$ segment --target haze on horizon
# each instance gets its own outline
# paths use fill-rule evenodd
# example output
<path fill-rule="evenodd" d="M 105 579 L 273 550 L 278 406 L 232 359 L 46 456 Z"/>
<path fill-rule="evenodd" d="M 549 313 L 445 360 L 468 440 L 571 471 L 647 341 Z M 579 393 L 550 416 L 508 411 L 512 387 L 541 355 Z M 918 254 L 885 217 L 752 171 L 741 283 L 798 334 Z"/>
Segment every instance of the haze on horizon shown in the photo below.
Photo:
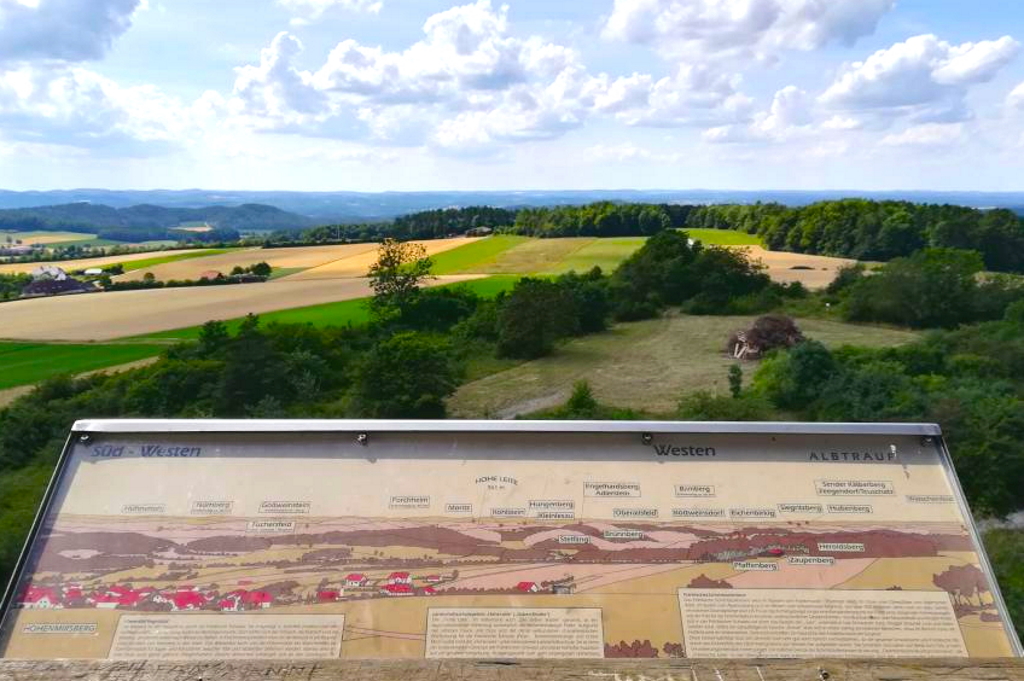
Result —
<path fill-rule="evenodd" d="M 1018 191 L 1024 128 L 1024 5 L 986 0 L 966 5 L 956 0 L 514 0 L 234 0 L 0 0 L 0 189 L 25 190 L 81 188 L 339 191 L 650 189 L 654 188 Z"/>

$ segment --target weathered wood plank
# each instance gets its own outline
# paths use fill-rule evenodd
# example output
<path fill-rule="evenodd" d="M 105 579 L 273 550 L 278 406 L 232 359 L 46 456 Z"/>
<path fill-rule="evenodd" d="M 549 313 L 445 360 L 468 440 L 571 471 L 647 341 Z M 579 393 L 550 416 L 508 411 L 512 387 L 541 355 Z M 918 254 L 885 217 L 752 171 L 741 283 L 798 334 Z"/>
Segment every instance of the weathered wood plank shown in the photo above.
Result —
<path fill-rule="evenodd" d="M 0 681 L 379 681 L 920 681 L 941 679 L 945 681 L 1024 681 L 1024 659 L 966 660 L 866 660 L 772 661 L 729 660 L 715 661 L 657 660 L 526 661 L 503 663 L 479 661 L 335 661 L 302 663 L 245 661 L 190 663 L 158 662 L 52 661 L 0 660 Z"/>

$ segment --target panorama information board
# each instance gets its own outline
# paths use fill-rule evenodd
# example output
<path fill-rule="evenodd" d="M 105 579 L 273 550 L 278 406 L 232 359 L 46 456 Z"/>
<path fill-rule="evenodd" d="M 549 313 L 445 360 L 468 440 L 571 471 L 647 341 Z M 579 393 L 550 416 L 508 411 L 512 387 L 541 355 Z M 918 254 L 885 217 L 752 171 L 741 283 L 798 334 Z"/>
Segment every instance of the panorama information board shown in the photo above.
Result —
<path fill-rule="evenodd" d="M 1021 654 L 937 427 L 922 425 L 444 422 L 93 421 L 77 423 L 4 603 L 0 651 L 7 658 L 95 658 L 149 660 L 389 658 L 848 657 L 992 657 Z"/>

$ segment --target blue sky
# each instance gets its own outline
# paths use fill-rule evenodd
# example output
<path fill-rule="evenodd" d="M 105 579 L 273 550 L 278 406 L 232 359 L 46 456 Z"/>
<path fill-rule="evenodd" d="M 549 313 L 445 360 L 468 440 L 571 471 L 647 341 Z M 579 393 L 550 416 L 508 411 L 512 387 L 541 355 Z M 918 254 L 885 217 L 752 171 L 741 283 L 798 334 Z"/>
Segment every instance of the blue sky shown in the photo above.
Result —
<path fill-rule="evenodd" d="M 216 0 L 0 0 L 0 188 L 18 189 L 90 187 L 343 190 L 674 188 L 1019 190 L 1024 131 L 1024 4 L 984 0 L 508 0 Z"/>

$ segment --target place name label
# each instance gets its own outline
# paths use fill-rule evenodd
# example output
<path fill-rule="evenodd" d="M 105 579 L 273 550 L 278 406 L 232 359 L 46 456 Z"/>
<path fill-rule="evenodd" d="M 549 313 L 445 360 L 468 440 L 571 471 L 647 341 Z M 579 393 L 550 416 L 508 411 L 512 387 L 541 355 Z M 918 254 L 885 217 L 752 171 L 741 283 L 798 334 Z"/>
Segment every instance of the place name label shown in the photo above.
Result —
<path fill-rule="evenodd" d="M 844 553 L 863 553 L 865 549 L 864 543 L 821 542 L 818 542 L 817 546 L 819 552 Z"/>
<path fill-rule="evenodd" d="M 22 629 L 22 633 L 27 634 L 48 634 L 95 635 L 98 630 L 98 623 L 58 623 L 34 623 L 28 624 Z"/>
<path fill-rule="evenodd" d="M 193 501 L 191 507 L 191 514 L 196 515 L 229 515 L 233 509 L 233 501 L 201 500 L 203 501 Z"/>
<path fill-rule="evenodd" d="M 584 482 L 584 492 L 586 497 L 641 497 L 641 489 L 639 483 L 615 482 Z"/>
<path fill-rule="evenodd" d="M 836 563 L 836 559 L 831 556 L 787 556 L 787 563 L 791 565 L 802 566 L 831 566 Z"/>
<path fill-rule="evenodd" d="M 526 517 L 527 513 L 526 509 L 521 507 L 499 507 L 491 509 L 491 516 L 497 518 Z"/>
<path fill-rule="evenodd" d="M 289 520 L 277 520 L 268 519 L 264 520 L 256 520 L 248 522 L 247 527 L 247 532 L 258 534 L 289 533 L 294 531 L 296 526 L 295 521 Z"/>
<path fill-rule="evenodd" d="M 781 503 L 777 505 L 780 513 L 795 514 L 821 514 L 824 512 L 822 504 L 804 503 Z"/>
<path fill-rule="evenodd" d="M 570 511 L 540 511 L 535 514 L 535 518 L 542 520 L 571 520 L 575 518 L 574 512 Z"/>
<path fill-rule="evenodd" d="M 730 518 L 737 519 L 773 519 L 777 517 L 777 513 L 775 509 L 771 508 L 729 508 L 729 514 Z"/>
<path fill-rule="evenodd" d="M 562 544 L 579 545 L 591 543 L 591 537 L 584 535 L 560 535 L 558 538 L 558 543 Z"/>
<path fill-rule="evenodd" d="M 166 511 L 166 505 L 161 503 L 151 503 L 149 504 L 142 503 L 138 504 L 126 504 L 121 507 L 121 514 L 126 515 L 153 515 L 164 514 Z"/>
<path fill-rule="evenodd" d="M 633 529 L 611 529 L 603 531 L 603 538 L 607 540 L 628 539 L 628 540 L 643 539 L 645 535 L 642 531 Z"/>
<path fill-rule="evenodd" d="M 472 504 L 468 503 L 447 503 L 445 506 L 445 512 L 455 514 L 468 514 L 472 513 Z"/>
<path fill-rule="evenodd" d="M 886 496 L 894 494 L 894 488 L 891 481 L 841 480 L 815 480 L 816 493 L 821 496 Z"/>
<path fill-rule="evenodd" d="M 613 518 L 634 518 L 649 519 L 658 517 L 658 510 L 654 508 L 615 508 L 613 511 Z"/>
<path fill-rule="evenodd" d="M 675 518 L 697 519 L 718 518 L 726 518 L 726 511 L 722 508 L 672 508 L 672 516 Z"/>
<path fill-rule="evenodd" d="M 909 503 L 930 504 L 950 504 L 955 503 L 956 500 L 954 496 L 950 495 L 906 495 L 906 499 Z"/>
<path fill-rule="evenodd" d="M 828 512 L 834 514 L 873 514 L 873 509 L 871 505 L 837 504 L 828 504 L 827 507 Z"/>
<path fill-rule="evenodd" d="M 715 486 L 711 485 L 687 484 L 676 484 L 674 488 L 675 497 L 681 498 L 698 497 L 716 497 Z"/>
<path fill-rule="evenodd" d="M 897 455 L 893 452 L 838 452 L 834 451 L 830 452 L 818 452 L 812 451 L 808 456 L 808 461 L 829 462 L 858 462 L 873 463 L 891 461 L 896 461 Z"/>
<path fill-rule="evenodd" d="M 396 509 L 396 508 L 407 509 L 426 509 L 430 507 L 430 497 L 422 495 L 399 495 L 397 496 L 391 496 L 389 500 L 389 508 Z"/>
<path fill-rule="evenodd" d="M 311 509 L 311 502 L 307 501 L 291 501 L 270 500 L 261 502 L 257 513 L 278 515 L 295 514 L 300 515 L 309 513 Z"/>
<path fill-rule="evenodd" d="M 528 505 L 529 509 L 533 511 L 574 511 L 575 503 L 573 500 L 529 500 Z"/>
<path fill-rule="evenodd" d="M 734 561 L 732 564 L 733 569 L 739 571 L 763 571 L 767 572 L 772 571 L 778 571 L 779 567 L 777 563 L 771 562 L 741 561 Z"/>

